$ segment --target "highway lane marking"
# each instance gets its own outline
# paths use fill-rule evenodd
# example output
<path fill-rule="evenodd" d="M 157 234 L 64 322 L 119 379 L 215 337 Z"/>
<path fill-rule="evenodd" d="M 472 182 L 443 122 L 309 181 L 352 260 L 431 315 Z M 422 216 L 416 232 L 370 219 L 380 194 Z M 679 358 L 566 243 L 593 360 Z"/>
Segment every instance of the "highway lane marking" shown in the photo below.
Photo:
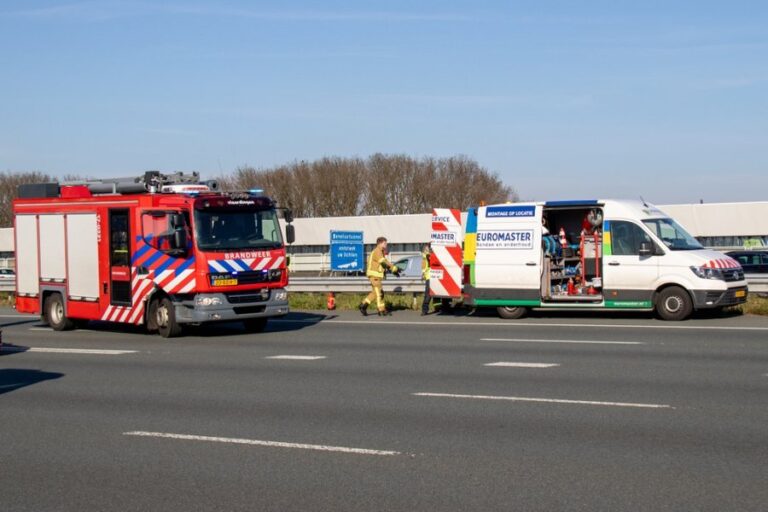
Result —
<path fill-rule="evenodd" d="M 136 350 L 124 350 L 102 349 L 83 349 L 61 348 L 39 347 L 26 347 L 5 346 L 0 347 L 0 351 L 5 352 L 28 353 L 26 352 L 43 353 L 75 354 L 98 355 L 120 355 L 138 353 Z"/>
<path fill-rule="evenodd" d="M 546 324 L 540 323 L 488 322 L 469 322 L 451 321 L 442 323 L 436 322 L 431 322 L 388 320 L 381 321 L 371 320 L 340 320 L 336 319 L 324 320 L 290 319 L 273 319 L 269 321 L 280 323 L 325 324 L 360 324 L 385 326 L 390 325 L 406 325 L 440 327 L 459 327 L 463 326 L 472 327 L 485 326 L 518 328 L 531 327 L 542 327 L 597 328 L 646 329 L 693 330 L 738 331 L 768 331 L 768 327 L 708 326 L 670 325 L 616 324 L 550 323 Z"/>
<path fill-rule="evenodd" d="M 563 399 L 506 396 L 479 395 L 459 394 L 419 392 L 420 393 L 412 393 L 413 396 L 426 397 L 451 398 L 489 400 L 506 401 L 548 403 L 584 405 L 605 406 L 639 408 L 666 409 L 674 409 L 674 407 L 664 404 L 654 404 L 634 403 L 616 402 L 594 401 Z"/>
<path fill-rule="evenodd" d="M 274 356 L 270 356 L 264 358 L 266 359 L 287 360 L 318 360 L 325 359 L 327 356 L 321 356 L 299 355 L 278 355 Z"/>
<path fill-rule="evenodd" d="M 602 344 L 625 345 L 641 345 L 645 344 L 644 342 L 630 341 L 609 341 L 587 340 L 568 340 L 546 339 L 511 338 L 481 338 L 481 341 L 504 342 L 531 343 L 550 343 L 573 344 Z"/>
<path fill-rule="evenodd" d="M 441 327 L 467 326 L 472 327 L 482 326 L 501 327 L 542 327 L 599 328 L 642 329 L 694 330 L 735 331 L 768 331 L 768 327 L 710 326 L 680 325 L 653 325 L 631 324 L 595 324 L 573 323 L 547 323 L 481 322 L 471 322 L 451 321 L 443 323 L 435 322 L 389 320 L 382 321 L 370 320 L 341 320 L 335 319 L 327 320 L 283 319 L 270 319 L 271 322 L 282 323 L 323 324 L 356 324 L 379 325 L 407 325 Z M 39 319 L 39 316 L 31 315 L 0 315 L 1 318 Z"/>
<path fill-rule="evenodd" d="M 325 445 L 271 441 L 250 439 L 207 436 L 182 434 L 158 432 L 136 431 L 122 433 L 126 436 L 161 438 L 180 440 L 248 445 L 283 448 L 311 450 L 363 455 L 390 456 L 400 455 L 403 453 L 396 451 L 368 449 L 360 448 Z"/>
<path fill-rule="evenodd" d="M 561 366 L 559 364 L 549 363 L 536 363 L 514 362 L 497 362 L 487 363 L 483 366 L 494 367 L 508 367 L 531 368 L 549 368 Z"/>
<path fill-rule="evenodd" d="M 53 329 L 49 327 L 31 327 L 27 330 L 34 331 L 53 331 Z"/>

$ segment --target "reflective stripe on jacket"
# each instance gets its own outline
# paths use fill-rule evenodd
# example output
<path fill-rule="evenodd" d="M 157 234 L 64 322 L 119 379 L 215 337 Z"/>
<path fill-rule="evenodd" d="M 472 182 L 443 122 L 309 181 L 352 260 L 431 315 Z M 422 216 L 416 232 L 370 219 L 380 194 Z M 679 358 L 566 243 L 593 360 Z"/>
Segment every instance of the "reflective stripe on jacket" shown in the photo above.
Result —
<path fill-rule="evenodd" d="M 422 272 L 422 276 L 424 280 L 430 280 L 430 264 L 429 257 L 430 257 L 429 253 L 422 253 L 422 264 L 421 268 Z"/>
<path fill-rule="evenodd" d="M 367 267 L 366 276 L 371 277 L 383 278 L 385 269 L 393 267 L 384 255 L 383 251 L 377 246 L 370 254 Z"/>

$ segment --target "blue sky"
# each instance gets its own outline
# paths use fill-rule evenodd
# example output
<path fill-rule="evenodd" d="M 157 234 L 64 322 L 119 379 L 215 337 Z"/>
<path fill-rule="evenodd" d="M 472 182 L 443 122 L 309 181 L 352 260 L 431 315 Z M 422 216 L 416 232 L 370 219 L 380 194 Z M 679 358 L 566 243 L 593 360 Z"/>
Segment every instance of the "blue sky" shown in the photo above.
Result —
<path fill-rule="evenodd" d="M 336 1 L 312 2 L 162 1 L 49 2 L 0 0 L 0 169 L 113 176 L 137 174 L 147 169 L 198 170 L 207 177 L 246 164 L 261 166 L 328 155 L 365 156 L 377 151 L 439 156 L 466 154 L 498 173 L 527 199 L 642 196 L 656 203 L 768 199 L 768 2 L 542 1 Z"/>

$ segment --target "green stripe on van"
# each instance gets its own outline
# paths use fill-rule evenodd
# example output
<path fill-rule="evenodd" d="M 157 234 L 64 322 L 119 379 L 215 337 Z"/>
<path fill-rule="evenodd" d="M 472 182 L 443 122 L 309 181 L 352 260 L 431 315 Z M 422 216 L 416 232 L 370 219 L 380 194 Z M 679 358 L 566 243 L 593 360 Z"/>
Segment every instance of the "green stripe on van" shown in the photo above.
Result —
<path fill-rule="evenodd" d="M 652 301 L 625 301 L 605 300 L 605 308 L 628 309 L 652 309 Z"/>
<path fill-rule="evenodd" d="M 477 306 L 510 306 L 515 307 L 520 306 L 533 307 L 537 307 L 541 306 L 541 300 L 521 300 L 499 299 L 478 299 L 473 302 Z"/>

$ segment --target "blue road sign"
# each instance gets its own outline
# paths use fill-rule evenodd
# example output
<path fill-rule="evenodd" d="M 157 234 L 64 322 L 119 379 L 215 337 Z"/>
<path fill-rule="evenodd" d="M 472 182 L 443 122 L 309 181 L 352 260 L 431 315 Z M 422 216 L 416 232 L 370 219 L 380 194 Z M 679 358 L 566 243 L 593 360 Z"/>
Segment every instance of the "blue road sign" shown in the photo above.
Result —
<path fill-rule="evenodd" d="M 364 240 L 362 231 L 330 231 L 330 244 L 331 266 L 331 271 L 344 271 L 351 272 L 364 271 Z"/>

